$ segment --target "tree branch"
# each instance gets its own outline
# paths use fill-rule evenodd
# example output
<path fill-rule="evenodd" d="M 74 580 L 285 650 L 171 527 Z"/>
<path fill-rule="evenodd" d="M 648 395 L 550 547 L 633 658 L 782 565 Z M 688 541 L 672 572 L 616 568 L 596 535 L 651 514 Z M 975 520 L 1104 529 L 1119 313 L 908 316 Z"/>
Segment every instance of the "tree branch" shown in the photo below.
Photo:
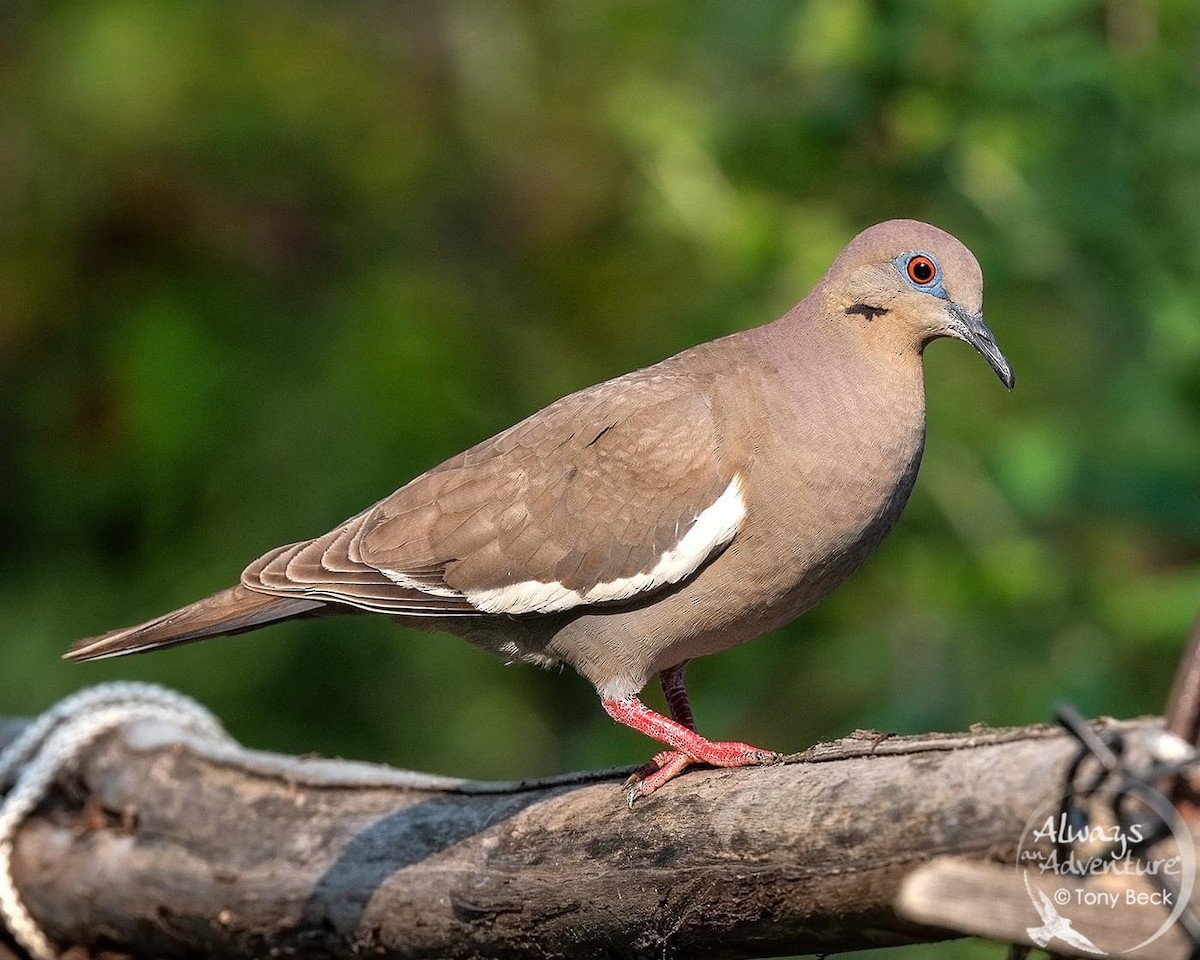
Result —
<path fill-rule="evenodd" d="M 1057 792 L 1076 745 L 1058 730 L 1041 726 L 895 739 L 864 731 L 766 768 L 691 772 L 628 812 L 612 772 L 514 785 L 434 780 L 439 789 L 412 789 L 411 775 L 365 764 L 295 759 L 215 746 L 160 723 L 142 722 L 101 738 L 18 834 L 14 864 L 16 880 L 30 910 L 57 943 L 156 957 L 360 956 L 647 957 L 679 952 L 698 957 L 757 956 L 850 949 L 954 936 L 903 918 L 893 905 L 905 876 L 934 856 L 953 855 L 973 860 L 1010 859 L 1028 816 Z M 17 723 L 0 723 L 0 747 L 20 729 Z M 1159 722 L 1144 720 L 1116 725 L 1128 731 Z"/>

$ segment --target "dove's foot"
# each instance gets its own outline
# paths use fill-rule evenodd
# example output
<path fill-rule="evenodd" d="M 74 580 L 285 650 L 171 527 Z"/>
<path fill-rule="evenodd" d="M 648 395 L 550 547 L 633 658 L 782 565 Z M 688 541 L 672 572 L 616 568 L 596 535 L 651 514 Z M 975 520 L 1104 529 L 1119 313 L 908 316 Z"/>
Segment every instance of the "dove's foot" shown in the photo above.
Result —
<path fill-rule="evenodd" d="M 662 752 L 632 775 L 625 783 L 627 801 L 631 807 L 637 798 L 651 794 L 695 762 L 720 767 L 735 767 L 773 763 L 781 758 L 778 754 L 740 742 L 710 741 L 679 723 L 650 710 L 634 696 L 619 700 L 602 700 L 605 710 L 617 721 L 664 743 L 675 749 Z"/>

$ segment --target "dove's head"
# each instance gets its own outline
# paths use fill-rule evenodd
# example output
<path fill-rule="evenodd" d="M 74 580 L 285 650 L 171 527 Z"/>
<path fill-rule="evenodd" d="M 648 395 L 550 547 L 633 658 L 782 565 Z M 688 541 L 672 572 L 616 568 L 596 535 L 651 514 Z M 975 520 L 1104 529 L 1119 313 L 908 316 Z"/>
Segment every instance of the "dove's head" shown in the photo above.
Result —
<path fill-rule="evenodd" d="M 847 323 L 862 325 L 864 335 L 901 349 L 922 350 L 929 342 L 940 337 L 953 337 L 971 345 L 986 359 L 1009 390 L 1015 381 L 1012 369 L 982 318 L 983 282 L 981 268 L 972 253 L 955 237 L 929 224 L 911 220 L 892 220 L 872 226 L 855 237 L 839 255 L 822 281 L 826 308 Z"/>

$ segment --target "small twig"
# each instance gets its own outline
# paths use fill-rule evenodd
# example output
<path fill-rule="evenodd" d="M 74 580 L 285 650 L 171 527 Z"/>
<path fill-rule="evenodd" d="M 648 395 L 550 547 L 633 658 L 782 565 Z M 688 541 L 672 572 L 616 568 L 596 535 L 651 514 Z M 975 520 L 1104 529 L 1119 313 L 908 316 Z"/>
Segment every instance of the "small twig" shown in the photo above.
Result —
<path fill-rule="evenodd" d="M 1200 745 L 1200 617 L 1198 617 L 1191 628 L 1188 645 L 1180 662 L 1169 697 L 1165 715 L 1166 729 L 1192 745 Z"/>

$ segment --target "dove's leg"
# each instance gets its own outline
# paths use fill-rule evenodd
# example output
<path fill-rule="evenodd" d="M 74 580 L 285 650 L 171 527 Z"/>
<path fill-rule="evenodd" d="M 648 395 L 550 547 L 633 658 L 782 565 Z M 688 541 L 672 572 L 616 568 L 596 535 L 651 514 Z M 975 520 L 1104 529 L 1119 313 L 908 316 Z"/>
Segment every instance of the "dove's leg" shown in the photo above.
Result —
<path fill-rule="evenodd" d="M 627 796 L 631 806 L 636 797 L 650 794 L 681 772 L 694 761 L 721 767 L 731 767 L 768 763 L 778 758 L 777 754 L 740 742 L 709 741 L 696 733 L 683 679 L 683 666 L 662 672 L 661 678 L 674 719 L 669 719 L 645 706 L 637 697 L 602 700 L 602 705 L 613 719 L 670 746 L 674 750 L 662 752 L 651 761 L 653 769 L 644 773 L 641 769 L 627 781 Z"/>
<path fill-rule="evenodd" d="M 639 795 L 647 795 L 688 767 L 694 761 L 688 755 L 675 750 L 659 752 L 629 777 L 624 784 L 625 789 L 640 783 Z M 659 672 L 659 676 L 672 718 L 678 723 L 695 732 L 696 727 L 686 688 L 685 673 L 688 660 L 678 665 Z"/>
<path fill-rule="evenodd" d="M 694 731 L 696 727 L 686 688 L 685 677 L 686 666 L 689 661 L 685 661 L 679 665 L 660 671 L 659 675 L 662 688 L 666 697 L 672 718 L 677 722 Z"/>

